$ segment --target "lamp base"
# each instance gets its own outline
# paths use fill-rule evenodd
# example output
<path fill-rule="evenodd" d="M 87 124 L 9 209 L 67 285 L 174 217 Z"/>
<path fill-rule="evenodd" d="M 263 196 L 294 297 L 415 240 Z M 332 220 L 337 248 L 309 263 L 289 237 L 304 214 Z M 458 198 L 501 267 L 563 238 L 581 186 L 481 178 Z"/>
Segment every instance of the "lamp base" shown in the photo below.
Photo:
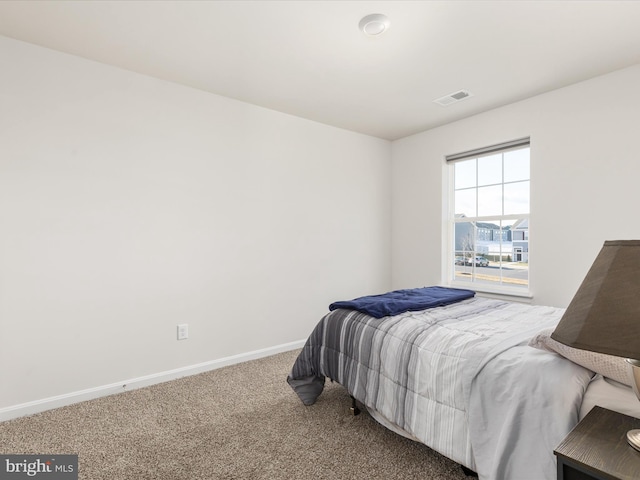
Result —
<path fill-rule="evenodd" d="M 634 430 L 629 430 L 627 433 L 627 440 L 628 444 L 638 451 L 640 451 L 640 429 L 632 429 Z"/>

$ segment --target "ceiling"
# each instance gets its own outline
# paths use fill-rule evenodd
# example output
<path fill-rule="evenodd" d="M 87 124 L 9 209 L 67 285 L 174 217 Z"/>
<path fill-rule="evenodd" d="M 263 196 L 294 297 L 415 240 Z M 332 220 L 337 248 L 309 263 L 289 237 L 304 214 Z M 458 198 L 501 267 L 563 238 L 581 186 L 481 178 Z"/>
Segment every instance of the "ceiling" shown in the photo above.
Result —
<path fill-rule="evenodd" d="M 13 38 L 338 127 L 386 139 L 393 140 L 640 62 L 640 1 L 180 1 L 9 1 L 0 1 L 0 34 Z M 358 30 L 359 19 L 374 12 L 389 16 L 391 28 L 380 37 L 368 37 Z M 443 108 L 432 100 L 462 89 L 470 91 L 473 96 Z"/>

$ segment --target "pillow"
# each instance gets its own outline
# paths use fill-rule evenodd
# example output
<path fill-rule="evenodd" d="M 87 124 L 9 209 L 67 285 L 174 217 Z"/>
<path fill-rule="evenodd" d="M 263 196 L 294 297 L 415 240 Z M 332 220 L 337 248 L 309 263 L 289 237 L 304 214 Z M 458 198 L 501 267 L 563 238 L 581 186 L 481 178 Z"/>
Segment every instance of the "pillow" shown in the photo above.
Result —
<path fill-rule="evenodd" d="M 530 340 L 529 346 L 543 350 L 556 353 L 571 361 L 588 369 L 626 385 L 632 387 L 632 381 L 630 377 L 630 368 L 624 358 L 590 351 L 573 348 L 556 341 L 550 337 L 555 328 L 548 328 L 541 331 Z"/>

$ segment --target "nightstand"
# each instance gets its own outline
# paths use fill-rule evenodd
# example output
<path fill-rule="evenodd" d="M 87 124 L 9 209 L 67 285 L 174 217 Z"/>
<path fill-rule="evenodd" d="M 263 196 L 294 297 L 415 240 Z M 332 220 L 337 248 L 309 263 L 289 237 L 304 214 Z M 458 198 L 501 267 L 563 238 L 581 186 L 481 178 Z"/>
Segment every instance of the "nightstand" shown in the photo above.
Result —
<path fill-rule="evenodd" d="M 627 444 L 626 437 L 627 430 L 640 428 L 640 419 L 638 419 L 596 406 L 583 419 L 566 437 L 554 452 L 557 457 L 557 480 L 640 480 L 640 453 Z"/>

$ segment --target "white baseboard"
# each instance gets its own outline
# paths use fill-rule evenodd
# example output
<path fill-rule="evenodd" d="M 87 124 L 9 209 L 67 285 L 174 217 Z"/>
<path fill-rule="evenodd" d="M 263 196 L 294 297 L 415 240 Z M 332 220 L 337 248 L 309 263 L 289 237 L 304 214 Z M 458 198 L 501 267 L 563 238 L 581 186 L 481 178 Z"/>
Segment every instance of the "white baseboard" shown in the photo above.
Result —
<path fill-rule="evenodd" d="M 261 358 L 304 347 L 305 340 L 297 341 L 227 357 L 202 363 L 114 383 L 25 403 L 7 407 L 0 409 L 0 422 L 53 409 L 92 399 L 145 387 L 227 366 Z"/>

